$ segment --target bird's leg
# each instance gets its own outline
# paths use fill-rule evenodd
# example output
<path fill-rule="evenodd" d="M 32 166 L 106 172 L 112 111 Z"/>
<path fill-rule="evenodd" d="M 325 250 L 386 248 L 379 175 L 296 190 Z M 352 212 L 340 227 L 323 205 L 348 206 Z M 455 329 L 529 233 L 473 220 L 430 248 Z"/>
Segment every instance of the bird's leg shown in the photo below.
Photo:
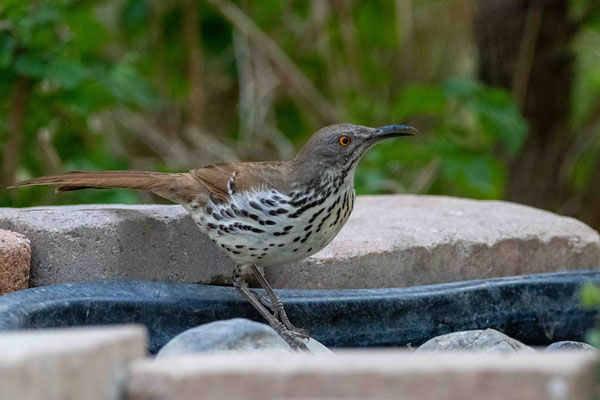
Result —
<path fill-rule="evenodd" d="M 270 285 L 262 272 L 256 265 L 252 265 L 251 269 L 258 281 L 267 293 L 270 299 L 271 309 L 276 317 L 284 324 L 287 329 L 297 334 L 303 338 L 309 338 L 309 333 L 305 329 L 297 328 L 291 324 L 282 303 Z"/>
<path fill-rule="evenodd" d="M 233 285 L 252 305 L 267 321 L 271 326 L 293 349 L 300 350 L 308 350 L 305 344 L 294 335 L 293 332 L 290 332 L 285 325 L 268 310 L 265 307 L 260 299 L 262 296 L 256 292 L 249 289 L 245 279 L 245 275 L 242 266 L 237 265 L 234 271 L 233 278 Z"/>

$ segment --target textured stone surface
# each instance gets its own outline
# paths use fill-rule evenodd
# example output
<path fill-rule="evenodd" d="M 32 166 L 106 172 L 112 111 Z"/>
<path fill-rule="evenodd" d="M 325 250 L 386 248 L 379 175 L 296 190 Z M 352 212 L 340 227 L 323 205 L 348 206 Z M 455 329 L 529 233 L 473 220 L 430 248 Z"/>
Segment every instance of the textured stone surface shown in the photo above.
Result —
<path fill-rule="evenodd" d="M 268 325 L 241 318 L 217 321 L 184 331 L 166 344 L 158 353 L 156 357 L 161 358 L 196 353 L 219 352 L 253 352 L 258 351 L 287 352 L 293 352 L 289 345 Z"/>
<path fill-rule="evenodd" d="M 267 277 L 275 287 L 298 288 L 356 288 L 399 287 L 494 277 L 520 275 L 555 271 L 594 268 L 600 266 L 600 238 L 598 233 L 580 221 L 529 207 L 501 201 L 479 201 L 440 196 L 424 196 L 402 195 L 398 196 L 360 196 L 348 222 L 333 242 L 322 251 L 294 265 L 266 268 Z"/>
<path fill-rule="evenodd" d="M 347 290 L 277 290 L 291 320 L 297 326 L 307 329 L 312 336 L 329 347 L 364 347 L 417 346 L 433 337 L 455 331 L 494 328 L 529 345 L 544 346 L 560 340 L 583 340 L 586 332 L 597 324 L 598 310 L 581 308 L 580 289 L 586 283 L 600 284 L 600 271 L 580 271 L 554 273 L 403 288 Z M 150 351 L 155 353 L 174 336 L 188 329 L 217 320 L 236 318 L 246 318 L 264 323 L 263 319 L 249 303 L 230 287 L 142 282 L 89 282 L 39 287 L 0 296 L 0 331 L 8 330 L 97 324 L 134 323 L 146 325 L 150 333 Z"/>
<path fill-rule="evenodd" d="M 504 334 L 493 329 L 487 329 L 485 330 L 475 330 L 456 332 L 436 337 L 429 340 L 418 348 L 416 352 L 447 351 L 469 351 L 487 353 L 504 353 L 535 352 L 532 348 Z"/>
<path fill-rule="evenodd" d="M 560 342 L 553 343 L 544 350 L 545 352 L 566 351 L 581 351 L 594 352 L 598 350 L 594 347 L 582 342 L 572 341 L 562 341 Z"/>
<path fill-rule="evenodd" d="M 504 400 L 512 399 L 527 400 L 590 400 L 595 377 L 594 355 L 587 353 L 486 354 L 408 353 L 371 351 L 367 352 L 317 356 L 285 354 L 257 354 L 192 356 L 160 360 L 154 362 L 142 361 L 133 364 L 127 391 L 129 400 L 205 400 L 324 399 L 348 399 L 463 400 L 467 399 Z"/>
<path fill-rule="evenodd" d="M 237 352 L 250 353 L 261 351 L 292 353 L 297 353 L 270 326 L 264 323 L 260 323 L 243 318 L 236 318 L 217 321 L 186 330 L 169 341 L 157 354 L 157 358 L 171 357 L 199 353 L 218 353 Z M 305 340 L 309 352 L 314 354 L 333 353 L 315 339 L 311 338 L 310 340 Z"/>
<path fill-rule="evenodd" d="M 13 232 L 0 229 L 0 295 L 28 288 L 31 255 L 30 242 L 26 237 L 18 233 Z"/>
<path fill-rule="evenodd" d="M 233 263 L 213 245 L 206 235 L 202 234 L 182 207 L 153 205 L 141 206 L 109 205 L 86 205 L 80 206 L 45 207 L 20 209 L 0 209 L 0 227 L 22 233 L 32 241 L 31 287 L 66 282 L 134 279 L 138 280 L 197 283 L 221 283 L 230 282 L 233 269 Z"/>
<path fill-rule="evenodd" d="M 27 331 L 0 334 L 0 400 L 113 400 L 118 398 L 128 365 L 131 361 L 144 357 L 146 353 L 146 332 L 142 327 L 128 326 L 130 327 L 88 328 L 65 330 L 49 330 Z"/>
<path fill-rule="evenodd" d="M 600 240 L 598 233 L 579 221 L 528 207 L 499 201 L 478 201 L 448 197 L 403 195 L 399 196 L 360 196 L 346 226 L 328 247 L 311 257 L 293 265 L 266 268 L 267 276 L 276 288 L 363 288 L 396 287 L 564 270 L 586 269 L 600 266 Z M 0 209 L 0 227 L 25 234 L 32 242 L 31 285 L 36 286 L 63 282 L 132 279 L 154 281 L 218 284 L 229 283 L 233 267 L 232 262 L 213 245 L 198 229 L 180 206 L 116 206 L 88 205 L 21 209 Z"/>

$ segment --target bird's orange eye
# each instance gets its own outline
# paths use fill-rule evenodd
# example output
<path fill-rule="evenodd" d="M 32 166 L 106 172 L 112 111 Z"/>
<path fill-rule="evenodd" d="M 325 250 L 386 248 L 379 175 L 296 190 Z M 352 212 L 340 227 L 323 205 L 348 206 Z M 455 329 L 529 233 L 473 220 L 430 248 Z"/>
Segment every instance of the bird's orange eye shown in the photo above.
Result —
<path fill-rule="evenodd" d="M 343 146 L 347 146 L 349 145 L 351 141 L 349 137 L 347 136 L 341 136 L 339 139 L 339 143 Z"/>

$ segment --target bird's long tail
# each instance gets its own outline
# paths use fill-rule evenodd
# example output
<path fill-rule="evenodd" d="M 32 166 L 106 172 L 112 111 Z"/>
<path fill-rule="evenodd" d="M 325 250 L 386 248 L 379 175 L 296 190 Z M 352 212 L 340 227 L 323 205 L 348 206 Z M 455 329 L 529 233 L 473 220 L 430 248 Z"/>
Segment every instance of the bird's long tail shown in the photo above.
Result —
<path fill-rule="evenodd" d="M 75 171 L 66 174 L 40 177 L 18 183 L 8 188 L 13 188 L 27 186 L 50 185 L 58 186 L 55 192 L 60 192 L 78 190 L 92 188 L 99 189 L 118 188 L 146 190 L 173 201 L 178 201 L 175 195 L 176 189 L 183 183 L 189 179 L 189 174 L 175 174 L 145 171 L 105 171 L 97 172 Z"/>

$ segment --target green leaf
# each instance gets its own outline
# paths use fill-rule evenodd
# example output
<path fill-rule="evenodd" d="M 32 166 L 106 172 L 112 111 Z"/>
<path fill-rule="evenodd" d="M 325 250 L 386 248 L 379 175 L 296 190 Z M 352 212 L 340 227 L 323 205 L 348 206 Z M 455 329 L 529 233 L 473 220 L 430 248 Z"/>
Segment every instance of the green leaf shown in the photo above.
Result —
<path fill-rule="evenodd" d="M 581 289 L 580 293 L 581 301 L 584 307 L 589 308 L 598 308 L 600 305 L 600 287 L 591 283 L 586 283 Z"/>
<path fill-rule="evenodd" d="M 47 64 L 41 59 L 34 55 L 30 54 L 25 54 L 25 55 L 18 57 L 15 62 L 14 67 L 15 72 L 21 75 L 27 76 L 40 79 L 44 77 L 47 69 Z"/>
<path fill-rule="evenodd" d="M 394 118 L 401 120 L 413 116 L 427 114 L 438 115 L 442 114 L 446 106 L 446 97 L 442 90 L 438 87 L 430 85 L 421 85 L 415 84 L 405 86 L 399 91 L 398 100 L 394 103 L 393 110 Z"/>
<path fill-rule="evenodd" d="M 4 31 L 4 33 L 0 32 L 0 68 L 5 68 L 9 66 L 12 61 L 14 49 L 15 49 L 15 43 L 14 38 Z"/>
<path fill-rule="evenodd" d="M 444 177 L 453 183 L 459 191 L 457 194 L 469 197 L 489 199 L 498 198 L 502 196 L 502 189 L 504 185 L 505 171 L 504 167 L 500 161 L 493 157 L 486 154 L 470 153 L 462 151 L 447 156 L 443 161 L 442 173 Z"/>
<path fill-rule="evenodd" d="M 105 83 L 115 98 L 124 103 L 128 103 L 137 105 L 141 107 L 155 107 L 157 103 L 156 97 L 147 82 L 137 72 L 131 65 L 125 64 L 118 64 L 110 70 L 108 77 Z"/>
<path fill-rule="evenodd" d="M 528 128 L 526 122 L 520 113 L 516 105 L 512 100 L 506 91 L 498 89 L 486 89 L 471 103 L 473 109 L 478 112 L 485 128 L 502 143 L 506 146 L 510 156 L 515 156 L 522 146 L 527 135 Z"/>
<path fill-rule="evenodd" d="M 46 78 L 53 81 L 58 84 L 67 89 L 73 89 L 89 76 L 89 70 L 83 65 L 76 61 L 62 58 L 54 58 L 47 67 L 46 74 Z"/>
<path fill-rule="evenodd" d="M 133 33 L 141 31 L 148 23 L 151 12 L 151 8 L 146 0 L 128 0 L 123 7 L 121 14 L 121 24 L 126 32 Z"/>
<path fill-rule="evenodd" d="M 442 89 L 445 94 L 449 97 L 453 98 L 462 99 L 474 96 L 482 90 L 482 84 L 478 82 L 472 80 L 461 78 L 456 77 L 452 77 L 445 80 L 442 85 Z"/>

